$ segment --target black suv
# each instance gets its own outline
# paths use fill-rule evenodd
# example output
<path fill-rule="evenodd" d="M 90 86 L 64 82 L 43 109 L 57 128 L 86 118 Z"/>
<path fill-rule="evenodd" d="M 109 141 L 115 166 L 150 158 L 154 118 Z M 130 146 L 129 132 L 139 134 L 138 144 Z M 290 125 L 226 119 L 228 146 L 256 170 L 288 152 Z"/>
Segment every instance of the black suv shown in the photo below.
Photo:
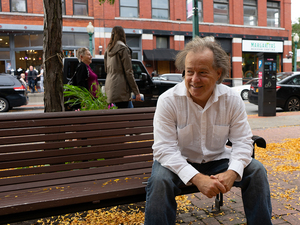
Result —
<path fill-rule="evenodd" d="M 24 105 L 27 105 L 28 101 L 26 88 L 24 87 L 18 79 L 13 76 L 9 74 L 0 74 L 0 112 L 5 112 L 12 108 L 12 107 L 16 107 Z"/>
<path fill-rule="evenodd" d="M 156 80 L 152 79 L 141 61 L 137 60 L 132 60 L 132 64 L 135 80 L 139 88 L 140 93 L 144 94 L 144 102 L 133 102 L 134 107 L 150 107 L 155 106 L 159 95 L 170 88 L 177 84 L 179 82 L 174 81 Z M 106 74 L 104 67 L 104 58 L 93 58 L 90 66 L 92 70 L 96 73 L 98 77 L 98 81 L 101 86 L 105 86 Z M 74 75 L 76 68 L 78 64 L 78 58 L 65 58 L 64 60 L 63 83 L 66 84 L 70 78 Z"/>

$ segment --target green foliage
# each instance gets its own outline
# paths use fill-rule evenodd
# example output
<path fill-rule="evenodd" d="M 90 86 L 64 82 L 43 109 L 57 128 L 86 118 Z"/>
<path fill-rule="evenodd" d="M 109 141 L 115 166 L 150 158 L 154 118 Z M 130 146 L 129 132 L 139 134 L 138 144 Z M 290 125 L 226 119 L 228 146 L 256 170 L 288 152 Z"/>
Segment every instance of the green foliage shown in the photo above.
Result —
<path fill-rule="evenodd" d="M 99 0 L 100 5 L 101 5 L 106 2 L 107 2 L 112 5 L 114 4 L 115 0 Z"/>
<path fill-rule="evenodd" d="M 76 105 L 78 105 L 77 104 L 81 106 L 80 111 L 94 110 L 109 109 L 116 109 L 118 108 L 114 106 L 110 106 L 107 102 L 107 97 L 104 95 L 102 93 L 99 85 L 97 85 L 93 84 L 91 88 L 92 90 L 93 86 L 97 87 L 96 92 L 95 90 L 96 96 L 96 97 L 93 96 L 90 91 L 89 92 L 86 88 L 65 84 L 64 86 L 64 97 L 66 97 L 70 99 L 66 101 L 65 100 L 65 104 Z"/>

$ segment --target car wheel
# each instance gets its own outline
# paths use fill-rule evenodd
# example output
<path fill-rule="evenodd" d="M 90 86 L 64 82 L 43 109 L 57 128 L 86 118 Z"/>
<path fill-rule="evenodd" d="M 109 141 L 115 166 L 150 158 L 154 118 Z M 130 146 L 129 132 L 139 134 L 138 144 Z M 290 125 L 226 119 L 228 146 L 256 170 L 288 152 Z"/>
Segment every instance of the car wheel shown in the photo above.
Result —
<path fill-rule="evenodd" d="M 248 94 L 249 90 L 244 90 L 241 92 L 241 96 L 243 100 L 248 100 Z"/>
<path fill-rule="evenodd" d="M 0 112 L 7 112 L 9 109 L 9 104 L 7 100 L 3 98 L 0 98 Z"/>
<path fill-rule="evenodd" d="M 299 98 L 295 97 L 291 97 L 291 99 L 290 97 L 286 103 L 285 108 L 286 111 L 299 111 L 300 109 L 300 103 Z"/>

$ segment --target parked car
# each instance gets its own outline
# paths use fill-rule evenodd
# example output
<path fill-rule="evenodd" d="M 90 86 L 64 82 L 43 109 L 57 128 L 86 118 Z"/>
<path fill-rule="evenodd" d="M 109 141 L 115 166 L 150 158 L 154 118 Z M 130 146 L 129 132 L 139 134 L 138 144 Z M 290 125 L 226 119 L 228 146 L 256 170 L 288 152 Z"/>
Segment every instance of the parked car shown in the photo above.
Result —
<path fill-rule="evenodd" d="M 134 107 L 149 107 L 156 106 L 157 100 L 159 95 L 170 88 L 176 85 L 178 82 L 174 81 L 170 81 L 159 79 L 152 79 L 142 62 L 140 60 L 136 60 L 132 59 L 132 66 L 135 80 L 139 88 L 140 93 L 144 94 L 144 102 L 133 101 Z M 98 77 L 98 81 L 101 86 L 105 86 L 106 74 L 104 67 L 104 58 L 93 58 L 90 66 L 95 73 L 96 73 Z M 70 78 L 74 75 L 75 70 L 78 64 L 77 58 L 71 57 L 69 58 L 65 58 L 64 61 L 63 79 L 63 83 L 66 84 Z"/>
<path fill-rule="evenodd" d="M 0 74 L 0 112 L 6 112 L 13 107 L 16 107 L 28 104 L 27 91 L 26 89 L 17 78 L 9 74 Z"/>
<path fill-rule="evenodd" d="M 283 72 L 277 74 L 276 97 L 276 106 L 282 108 L 283 110 L 290 111 L 299 111 L 300 109 L 300 72 Z M 248 94 L 248 99 L 250 103 L 258 105 L 258 94 L 259 90 L 258 85 L 258 80 L 251 84 L 250 90 Z"/>
<path fill-rule="evenodd" d="M 159 77 L 169 81 L 174 81 L 181 82 L 183 79 L 182 74 L 178 73 L 165 73 L 167 74 L 163 74 L 159 76 Z"/>
<path fill-rule="evenodd" d="M 252 79 L 247 82 L 243 85 L 235 86 L 230 88 L 238 92 L 242 98 L 244 100 L 248 100 L 248 93 L 250 89 L 251 84 L 255 81 L 257 80 L 257 78 L 253 78 L 255 79 Z"/>

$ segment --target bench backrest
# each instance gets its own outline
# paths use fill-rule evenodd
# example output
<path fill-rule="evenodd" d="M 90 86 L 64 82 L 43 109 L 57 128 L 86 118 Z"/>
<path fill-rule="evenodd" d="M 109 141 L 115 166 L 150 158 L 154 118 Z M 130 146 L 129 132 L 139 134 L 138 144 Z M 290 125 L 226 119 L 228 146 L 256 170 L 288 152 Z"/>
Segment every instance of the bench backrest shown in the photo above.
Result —
<path fill-rule="evenodd" d="M 61 178 L 61 179 L 81 176 L 84 180 L 84 173 L 90 174 L 92 170 L 96 175 L 101 169 L 101 172 L 122 171 L 129 168 L 150 168 L 152 163 L 153 125 L 153 119 L 155 108 L 144 108 L 88 111 L 74 112 L 67 112 L 3 115 L 0 116 L 0 178 L 2 178 L 0 184 L 0 191 L 6 191 L 1 189 L 13 188 L 14 184 L 18 184 L 17 190 L 22 188 L 22 182 L 25 187 L 28 183 L 44 181 L 49 183 L 53 179 Z"/>

